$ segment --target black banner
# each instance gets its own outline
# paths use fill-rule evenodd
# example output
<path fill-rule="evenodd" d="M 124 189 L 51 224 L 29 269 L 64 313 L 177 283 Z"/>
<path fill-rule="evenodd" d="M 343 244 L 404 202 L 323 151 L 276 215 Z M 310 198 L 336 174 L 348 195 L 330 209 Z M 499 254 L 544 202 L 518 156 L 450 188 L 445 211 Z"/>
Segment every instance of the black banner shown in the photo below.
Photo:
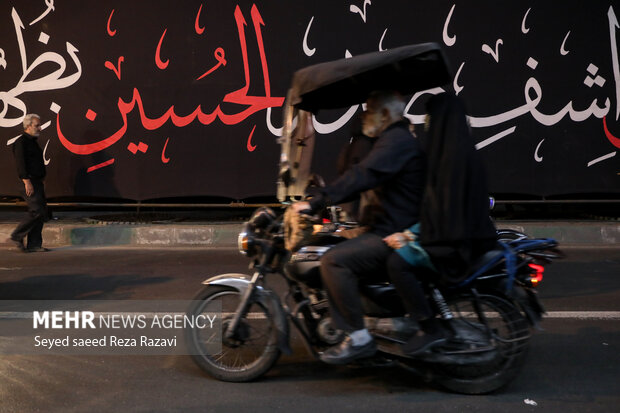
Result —
<path fill-rule="evenodd" d="M 442 44 L 448 57 L 456 80 L 445 88 L 457 92 L 466 102 L 479 149 L 487 162 L 494 194 L 548 195 L 619 194 L 620 89 L 618 4 L 602 0 L 553 2 L 439 1 L 432 2 L 349 0 L 204 2 L 198 0 L 149 2 L 145 1 L 4 0 L 0 5 L 0 194 L 16 196 L 18 185 L 10 144 L 22 131 L 21 122 L 25 113 L 38 113 L 45 127 L 39 139 L 48 166 L 47 191 L 48 197 L 110 197 L 140 200 L 180 197 L 219 196 L 236 199 L 275 195 L 282 109 L 292 72 L 307 65 L 372 51 L 432 41 Z M 348 137 L 351 119 L 361 110 L 358 106 L 319 114 L 314 121 L 320 136 L 317 167 L 328 179 L 333 176 L 338 151 Z M 423 134 L 424 100 L 438 89 L 412 96 L 406 113 Z"/>

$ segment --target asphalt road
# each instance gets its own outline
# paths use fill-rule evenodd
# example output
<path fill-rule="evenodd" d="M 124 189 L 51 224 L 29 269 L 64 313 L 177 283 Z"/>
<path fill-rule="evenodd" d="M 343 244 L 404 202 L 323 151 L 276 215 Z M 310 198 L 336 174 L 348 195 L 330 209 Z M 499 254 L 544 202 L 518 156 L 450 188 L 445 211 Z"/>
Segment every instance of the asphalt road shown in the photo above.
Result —
<path fill-rule="evenodd" d="M 616 412 L 620 403 L 620 249 L 604 249 L 569 249 L 567 258 L 549 266 L 539 292 L 550 316 L 542 323 L 545 331 L 536 333 L 530 343 L 530 352 L 526 366 L 518 378 L 504 391 L 484 396 L 466 396 L 447 393 L 428 385 L 406 371 L 396 368 L 333 367 L 324 365 L 308 356 L 298 339 L 293 339 L 294 355 L 282 357 L 265 379 L 252 383 L 234 384 L 215 381 L 207 376 L 186 356 L 60 356 L 6 355 L 0 357 L 0 412 L 171 412 L 304 411 L 373 412 L 411 411 L 424 412 L 526 412 L 530 411 L 561 412 Z M 199 288 L 202 280 L 212 275 L 230 272 L 246 272 L 247 261 L 231 249 L 81 249 L 68 247 L 46 253 L 22 254 L 8 250 L 0 250 L 0 300 L 159 299 L 190 299 Z"/>

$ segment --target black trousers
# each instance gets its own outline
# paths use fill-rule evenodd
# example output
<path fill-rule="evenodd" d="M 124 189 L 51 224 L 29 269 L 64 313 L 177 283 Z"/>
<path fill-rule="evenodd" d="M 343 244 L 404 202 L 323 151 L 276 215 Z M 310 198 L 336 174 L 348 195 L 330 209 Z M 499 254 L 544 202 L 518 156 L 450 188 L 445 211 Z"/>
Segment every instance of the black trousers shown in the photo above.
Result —
<path fill-rule="evenodd" d="M 395 250 L 388 259 L 388 274 L 404 305 L 411 318 L 418 320 L 423 320 L 433 317 L 434 313 L 426 297 L 423 289 L 415 273 L 421 273 L 418 275 L 428 275 L 428 270 L 421 268 L 416 268 L 404 260 Z"/>
<path fill-rule="evenodd" d="M 381 236 L 371 233 L 365 233 L 357 237 L 338 244 L 327 252 L 321 259 L 321 275 L 323 284 L 327 291 L 330 305 L 330 310 L 334 324 L 338 328 L 348 332 L 364 329 L 363 312 L 359 289 L 360 281 L 365 280 L 386 280 L 386 260 L 393 251 L 383 240 Z"/>
<path fill-rule="evenodd" d="M 18 225 L 11 235 L 12 240 L 21 241 L 27 237 L 27 241 L 26 248 L 37 248 L 42 246 L 42 231 L 44 222 L 47 220 L 48 214 L 47 205 L 45 196 L 44 185 L 42 181 L 33 179 L 31 182 L 35 192 L 30 196 L 26 196 L 25 189 L 22 189 L 22 195 L 27 204 L 28 211 L 26 216 Z"/>

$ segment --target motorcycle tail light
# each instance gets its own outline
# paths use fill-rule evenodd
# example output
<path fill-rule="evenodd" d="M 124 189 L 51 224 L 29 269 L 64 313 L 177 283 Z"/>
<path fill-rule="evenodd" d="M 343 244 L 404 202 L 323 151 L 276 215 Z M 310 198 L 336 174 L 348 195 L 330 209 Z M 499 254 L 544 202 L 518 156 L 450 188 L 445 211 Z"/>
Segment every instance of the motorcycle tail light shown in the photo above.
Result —
<path fill-rule="evenodd" d="M 530 284 L 535 287 L 536 286 L 543 280 L 544 270 L 545 272 L 544 266 L 536 264 L 531 263 L 527 265 L 529 266 L 529 268 L 534 271 L 530 274 Z"/>

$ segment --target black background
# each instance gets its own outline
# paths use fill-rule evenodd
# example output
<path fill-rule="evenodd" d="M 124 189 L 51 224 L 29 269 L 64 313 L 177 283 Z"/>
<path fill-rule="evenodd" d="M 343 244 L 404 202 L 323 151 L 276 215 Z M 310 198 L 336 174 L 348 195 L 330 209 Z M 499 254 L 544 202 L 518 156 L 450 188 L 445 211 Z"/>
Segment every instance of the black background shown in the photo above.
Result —
<path fill-rule="evenodd" d="M 67 150 L 58 139 L 55 114 L 49 110 L 51 102 L 59 103 L 62 132 L 77 145 L 96 142 L 115 133 L 123 124 L 116 104 L 119 98 L 130 102 L 134 88 L 139 89 L 147 117 L 159 118 L 173 105 L 176 114 L 189 115 L 200 105 L 204 113 L 211 113 L 219 104 L 225 113 L 239 113 L 247 107 L 222 102 L 225 95 L 245 86 L 242 56 L 234 13 L 237 5 L 244 16 L 251 79 L 249 94 L 266 96 L 251 9 L 255 5 L 265 24 L 261 29 L 269 71 L 272 97 L 285 97 L 292 73 L 303 66 L 344 57 L 347 50 L 353 55 L 376 50 L 386 28 L 382 46 L 387 49 L 407 44 L 435 41 L 443 45 L 454 74 L 465 61 L 459 80 L 461 95 L 474 118 L 501 114 L 524 104 L 525 83 L 532 76 L 541 84 L 542 98 L 537 110 L 545 114 L 556 114 L 571 102 L 576 111 L 586 110 L 596 98 L 600 107 L 608 97 L 611 103 L 607 120 L 611 132 L 620 137 L 620 122 L 615 120 L 617 86 L 614 80 L 608 14 L 612 1 L 548 1 L 502 2 L 492 1 L 374 2 L 366 6 L 366 22 L 350 9 L 351 4 L 362 8 L 363 0 L 336 2 L 326 0 L 233 2 L 175 1 L 55 1 L 54 10 L 36 24 L 28 25 L 46 9 L 44 1 L 3 1 L 0 5 L 0 47 L 5 53 L 6 69 L 0 68 L 0 92 L 11 91 L 22 75 L 19 51 L 11 13 L 13 6 L 24 23 L 23 34 L 29 63 L 47 50 L 61 54 L 67 62 L 66 76 L 76 70 L 66 50 L 66 41 L 77 47 L 82 69 L 81 78 L 69 88 L 31 92 L 17 96 L 27 105 L 28 111 L 40 114 L 43 122 L 52 121 L 39 140 L 42 147 L 49 139 L 47 197 L 100 197 L 138 200 L 205 197 L 248 198 L 275 195 L 279 147 L 266 125 L 266 110 L 262 110 L 231 126 L 218 120 L 205 126 L 196 120 L 185 127 L 175 127 L 170 121 L 154 131 L 143 128 L 137 106 L 128 116 L 128 131 L 115 145 L 90 155 L 77 155 Z M 473 128 L 477 143 L 513 126 L 515 132 L 480 150 L 489 168 L 491 190 L 495 195 L 560 196 L 586 197 L 595 194 L 619 194 L 619 155 L 588 167 L 588 162 L 618 150 L 605 136 L 602 119 L 592 116 L 583 121 L 572 121 L 568 115 L 552 126 L 543 126 L 528 113 L 492 127 Z M 316 167 L 328 180 L 334 176 L 336 154 L 349 136 L 349 124 L 319 139 Z M 0 129 L 0 195 L 17 195 L 17 181 L 10 148 L 4 143 L 21 132 L 21 125 Z M 590 63 L 596 65 L 606 84 L 589 88 L 583 84 Z M 224 49 L 227 64 L 199 81 L 194 80 L 216 63 L 213 53 L 218 46 Z M 155 50 L 165 28 L 167 32 L 161 47 L 162 60 L 170 59 L 167 69 L 159 70 L 154 62 Z M 456 5 L 447 30 L 457 41 L 452 47 L 444 44 L 441 34 L 451 6 Z M 483 43 L 493 47 L 500 37 L 499 63 L 481 50 Z M 118 57 L 124 56 L 120 80 L 103 64 L 108 60 L 116 66 Z M 323 123 L 337 120 L 345 110 L 320 113 L 316 118 Z M 307 45 L 317 51 L 308 57 L 302 49 L 305 30 L 313 17 Z M 146 153 L 133 154 L 126 149 L 131 142 L 150 145 Z M 30 76 L 41 77 L 57 67 L 46 62 Z M 275 107 L 270 118 L 275 127 L 281 127 L 282 109 Z M 408 114 L 423 115 L 424 97 L 415 102 Z M 193 29 L 198 9 L 202 4 L 200 24 L 206 30 L 200 35 Z M 87 168 L 113 158 L 114 164 L 87 174 Z M 37 40 L 42 30 L 51 37 L 46 46 Z M 109 36 L 105 27 L 112 10 L 111 27 L 117 35 Z M 93 123 L 84 117 L 89 108 L 98 114 Z M 559 52 L 563 39 L 570 29 L 564 57 Z M 5 118 L 19 117 L 21 112 L 9 107 Z M 539 63 L 534 71 L 525 64 L 531 56 Z M 529 32 L 521 32 L 522 19 L 531 7 L 526 22 Z M 247 140 L 255 125 L 252 141 L 255 151 L 247 150 Z M 161 154 L 167 138 L 166 156 L 171 160 L 163 164 Z M 542 162 L 534 160 L 536 147 L 544 139 L 539 151 Z"/>

